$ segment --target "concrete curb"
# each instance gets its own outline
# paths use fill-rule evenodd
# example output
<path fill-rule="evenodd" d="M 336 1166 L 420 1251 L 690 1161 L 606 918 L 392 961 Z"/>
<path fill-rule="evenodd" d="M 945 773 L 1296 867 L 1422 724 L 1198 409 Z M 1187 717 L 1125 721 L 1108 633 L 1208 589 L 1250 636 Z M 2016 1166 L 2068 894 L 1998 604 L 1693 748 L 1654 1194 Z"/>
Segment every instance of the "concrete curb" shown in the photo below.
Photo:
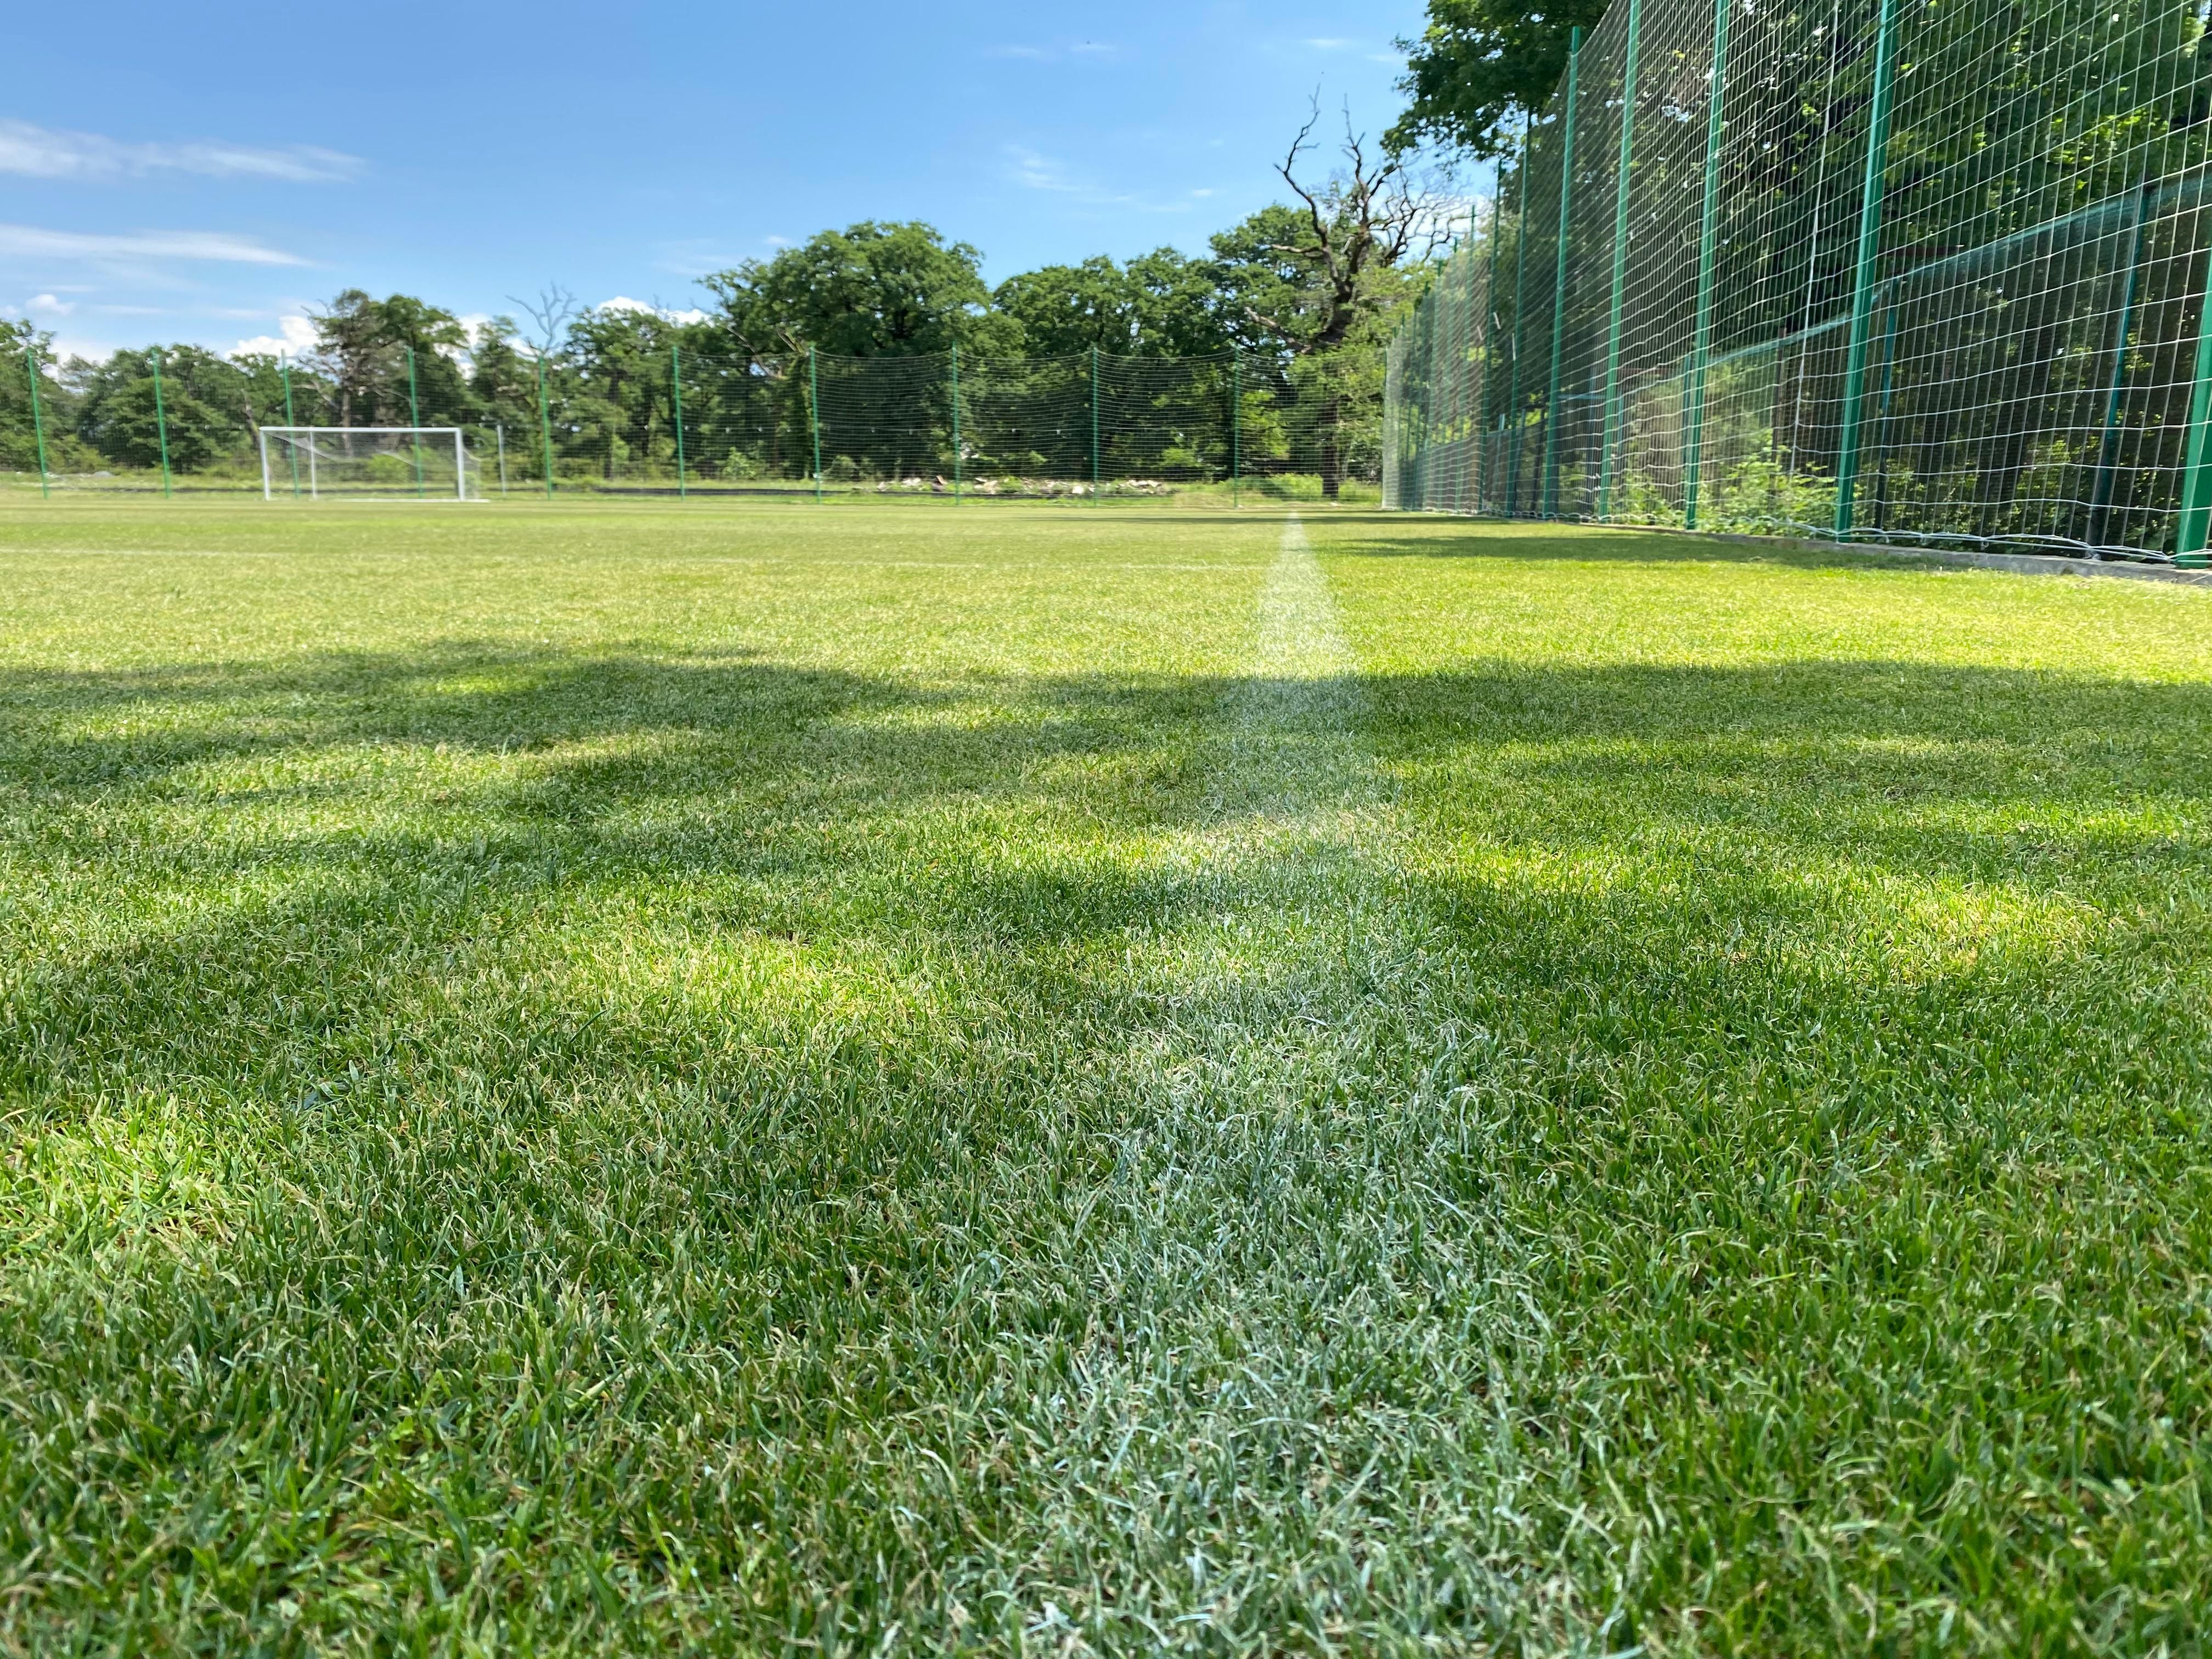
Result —
<path fill-rule="evenodd" d="M 2130 562 L 1922 548 L 1863 542 L 1833 542 L 1716 532 L 1672 532 L 1676 535 L 1704 533 L 1713 540 L 1753 547 L 1779 548 L 1835 556 L 1861 555 L 1925 563 L 1993 569 L 2016 574 L 2111 577 L 2198 586 L 2212 586 L 2212 571 L 2182 570 L 2168 566 Z"/>

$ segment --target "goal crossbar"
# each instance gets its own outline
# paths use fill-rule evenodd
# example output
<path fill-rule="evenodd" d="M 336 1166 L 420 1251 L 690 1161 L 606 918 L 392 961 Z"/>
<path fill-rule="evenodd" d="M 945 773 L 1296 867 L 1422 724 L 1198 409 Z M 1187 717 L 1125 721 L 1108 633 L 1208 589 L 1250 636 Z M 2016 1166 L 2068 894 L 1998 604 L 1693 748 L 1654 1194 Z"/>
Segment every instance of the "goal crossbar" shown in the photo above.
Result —
<path fill-rule="evenodd" d="M 272 462 L 271 439 L 286 450 L 290 494 L 314 499 L 337 493 L 356 500 L 468 500 L 468 457 L 464 429 L 449 426 L 262 426 L 257 428 L 265 501 L 279 494 L 276 466 Z M 434 465 L 441 473 L 449 458 L 453 474 L 450 484 L 441 476 L 434 481 L 427 475 L 426 452 L 434 455 Z M 345 476 L 349 469 L 367 471 L 366 487 Z M 391 457 L 397 469 L 377 470 L 373 462 Z M 360 447 L 362 440 L 371 441 L 367 453 Z"/>

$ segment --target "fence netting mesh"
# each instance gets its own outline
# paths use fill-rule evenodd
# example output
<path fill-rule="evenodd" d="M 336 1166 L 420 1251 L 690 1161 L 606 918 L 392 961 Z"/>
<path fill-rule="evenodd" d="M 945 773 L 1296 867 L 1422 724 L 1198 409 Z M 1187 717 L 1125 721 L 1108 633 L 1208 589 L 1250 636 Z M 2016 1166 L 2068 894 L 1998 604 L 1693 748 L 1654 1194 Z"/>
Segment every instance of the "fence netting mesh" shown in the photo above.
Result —
<path fill-rule="evenodd" d="M 459 428 L 465 434 L 471 497 L 586 491 L 668 495 L 767 494 L 1043 498 L 1169 496 L 1199 503 L 1258 495 L 1376 501 L 1381 474 L 1381 373 L 1370 353 L 1363 374 L 1336 362 L 1232 352 L 1205 356 L 985 356 L 960 353 L 857 358 L 802 350 L 781 356 L 719 355 L 671 346 L 656 354 L 512 356 L 505 381 L 486 394 L 484 374 L 419 374 L 374 407 L 407 424 Z M 192 394 L 189 363 L 168 360 L 164 404 L 147 395 L 141 419 L 104 450 L 70 432 L 50 392 L 46 426 L 36 429 L 27 398 L 0 435 L 0 473 L 20 488 L 198 490 L 263 487 L 257 433 L 264 427 L 339 426 L 350 405 L 311 362 L 268 368 L 260 410 L 220 409 Z M 414 451 L 377 463 L 412 490 Z M 293 494 L 289 452 L 279 455 L 274 494 Z"/>
<path fill-rule="evenodd" d="M 2205 3 L 2041 0 L 2036 6 L 1926 0 L 1615 0 L 1502 169 L 1486 230 L 1449 260 L 1390 349 L 1382 461 L 1386 503 L 1412 508 L 2160 559 L 2201 557 L 2212 492 L 2212 341 L 2205 313 L 2212 58 Z"/>

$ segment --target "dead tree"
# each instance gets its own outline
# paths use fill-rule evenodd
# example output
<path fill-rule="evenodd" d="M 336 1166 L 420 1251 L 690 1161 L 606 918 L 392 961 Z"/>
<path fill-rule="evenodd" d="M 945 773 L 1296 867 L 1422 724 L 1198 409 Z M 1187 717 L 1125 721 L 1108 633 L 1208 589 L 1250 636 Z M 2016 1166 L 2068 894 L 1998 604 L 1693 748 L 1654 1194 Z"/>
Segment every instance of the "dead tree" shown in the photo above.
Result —
<path fill-rule="evenodd" d="M 1262 246 L 1306 273 L 1305 278 L 1273 313 L 1246 304 L 1248 319 L 1273 334 L 1295 356 L 1320 357 L 1343 347 L 1357 325 L 1390 307 L 1395 297 L 1379 278 L 1407 258 L 1431 258 L 1449 239 L 1451 227 L 1438 197 L 1411 172 L 1406 156 L 1370 154 L 1367 137 L 1353 130 L 1347 108 L 1340 166 L 1323 181 L 1310 184 L 1299 178 L 1302 162 L 1315 148 L 1313 135 L 1321 114 L 1317 98 L 1277 170 L 1302 206 L 1294 233 Z M 1341 393 L 1324 384 L 1316 417 L 1323 495 L 1333 500 L 1340 495 L 1343 474 Z"/>

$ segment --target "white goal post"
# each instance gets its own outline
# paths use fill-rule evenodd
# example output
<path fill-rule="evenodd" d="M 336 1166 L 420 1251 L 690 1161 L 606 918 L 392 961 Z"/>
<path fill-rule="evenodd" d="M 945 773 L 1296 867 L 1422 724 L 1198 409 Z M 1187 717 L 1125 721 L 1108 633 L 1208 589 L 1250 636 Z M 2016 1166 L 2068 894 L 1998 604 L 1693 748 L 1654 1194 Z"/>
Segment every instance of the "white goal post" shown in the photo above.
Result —
<path fill-rule="evenodd" d="M 340 498 L 386 501 L 482 499 L 471 488 L 471 462 L 462 428 L 455 427 L 322 427 L 262 426 L 258 428 L 265 501 L 287 495 L 310 499 Z"/>

